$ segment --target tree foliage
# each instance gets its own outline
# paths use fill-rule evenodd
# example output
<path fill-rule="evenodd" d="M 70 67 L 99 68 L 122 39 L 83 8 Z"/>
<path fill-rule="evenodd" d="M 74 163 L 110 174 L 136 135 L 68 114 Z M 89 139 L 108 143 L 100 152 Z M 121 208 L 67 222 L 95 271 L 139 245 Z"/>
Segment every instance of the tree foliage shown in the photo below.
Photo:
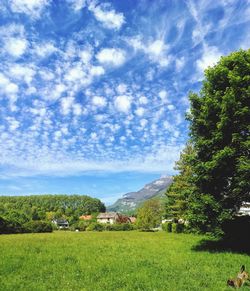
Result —
<path fill-rule="evenodd" d="M 193 172 L 192 169 L 191 160 L 195 153 L 192 144 L 188 143 L 182 152 L 179 161 L 177 161 L 175 165 L 175 169 L 179 173 L 173 177 L 173 181 L 171 185 L 168 189 L 166 193 L 167 198 L 166 207 L 166 218 L 177 219 L 175 220 L 182 219 L 186 219 L 187 217 L 188 205 L 188 201 L 191 194 L 193 190 L 193 188 L 191 180 Z"/>
<path fill-rule="evenodd" d="M 227 219 L 232 218 L 244 201 L 250 201 L 250 159 L 249 161 L 250 146 L 250 50 L 246 51 L 241 50 L 226 57 L 222 57 L 219 63 L 212 68 L 208 68 L 205 72 L 205 80 L 202 88 L 199 94 L 191 93 L 189 96 L 191 104 L 191 111 L 189 115 L 191 140 L 193 144 L 196 154 L 192 160 L 192 165 L 194 173 L 193 178 L 193 182 L 195 189 L 192 195 L 190 203 L 190 221 L 194 227 L 196 227 L 203 231 L 214 231 L 220 228 L 221 224 Z"/>
<path fill-rule="evenodd" d="M 0 217 L 2 217 L 2 228 L 6 226 L 8 229 L 8 233 L 11 229 L 15 232 L 22 232 L 22 228 L 26 229 L 43 229 L 42 225 L 42 221 L 51 222 L 52 219 L 61 218 L 67 219 L 71 224 L 77 221 L 80 215 L 87 214 L 105 212 L 105 207 L 101 200 L 81 195 L 34 195 L 32 196 L 4 196 L 0 197 Z M 38 221 L 38 223 L 34 223 L 32 222 Z"/>
<path fill-rule="evenodd" d="M 159 200 L 155 199 L 151 199 L 144 202 L 143 204 L 138 210 L 136 223 L 138 228 L 144 230 L 149 230 L 158 226 L 161 222 L 163 212 L 163 208 L 161 203 Z"/>

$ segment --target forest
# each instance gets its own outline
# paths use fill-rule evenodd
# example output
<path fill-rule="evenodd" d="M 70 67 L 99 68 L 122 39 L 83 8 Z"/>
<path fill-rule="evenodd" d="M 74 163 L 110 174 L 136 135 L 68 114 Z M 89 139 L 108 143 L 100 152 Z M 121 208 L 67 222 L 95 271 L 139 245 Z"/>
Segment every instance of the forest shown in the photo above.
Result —
<path fill-rule="evenodd" d="M 67 219 L 71 225 L 78 220 L 80 215 L 104 212 L 105 210 L 105 205 L 98 199 L 82 195 L 33 195 L 29 196 L 0 196 L 0 233 L 27 232 L 32 232 L 32 228 L 41 228 L 41 233 L 44 230 L 52 231 L 51 222 L 53 219 L 62 218 Z"/>

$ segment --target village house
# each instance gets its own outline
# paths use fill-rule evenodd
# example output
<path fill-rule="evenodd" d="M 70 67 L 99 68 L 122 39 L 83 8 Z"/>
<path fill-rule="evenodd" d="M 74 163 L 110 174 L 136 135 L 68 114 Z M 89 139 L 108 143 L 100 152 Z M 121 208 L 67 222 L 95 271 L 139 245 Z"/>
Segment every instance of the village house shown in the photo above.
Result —
<path fill-rule="evenodd" d="M 53 219 L 52 222 L 54 224 L 60 229 L 65 229 L 69 228 L 69 222 L 67 220 L 63 219 Z"/>
<path fill-rule="evenodd" d="M 128 216 L 115 212 L 107 212 L 105 213 L 100 213 L 97 217 L 97 222 L 102 223 L 112 224 L 117 223 L 131 223 L 130 218 Z"/>
<path fill-rule="evenodd" d="M 135 223 L 136 221 L 136 217 L 130 216 L 132 217 L 129 217 L 131 223 Z"/>
<path fill-rule="evenodd" d="M 250 216 L 250 203 L 248 202 L 244 202 L 240 208 L 239 211 L 239 215 L 246 216 Z"/>
<path fill-rule="evenodd" d="M 83 215 L 78 218 L 81 220 L 87 221 L 92 219 L 92 215 Z"/>

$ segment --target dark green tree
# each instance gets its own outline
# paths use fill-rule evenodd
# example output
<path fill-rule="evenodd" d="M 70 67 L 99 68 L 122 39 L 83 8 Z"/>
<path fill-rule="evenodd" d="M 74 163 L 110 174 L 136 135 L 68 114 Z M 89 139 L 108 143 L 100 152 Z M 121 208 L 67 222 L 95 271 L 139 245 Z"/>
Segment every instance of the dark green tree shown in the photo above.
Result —
<path fill-rule="evenodd" d="M 192 185 L 192 177 L 193 173 L 191 164 L 191 160 L 193 159 L 195 153 L 192 144 L 189 142 L 181 153 L 179 161 L 177 161 L 175 165 L 175 169 L 179 173 L 173 177 L 173 182 L 166 192 L 167 201 L 166 204 L 166 218 L 177 219 L 186 219 L 188 210 L 188 200 L 194 189 Z"/>
<path fill-rule="evenodd" d="M 249 160 L 250 147 L 250 50 L 245 51 L 241 50 L 226 57 L 222 57 L 217 65 L 205 71 L 205 78 L 202 89 L 199 94 L 191 93 L 189 96 L 191 104 L 191 111 L 188 118 L 190 121 L 190 132 L 191 138 L 196 154 L 192 161 L 194 174 L 193 179 L 195 190 L 190 203 L 190 224 L 204 232 L 208 231 L 214 232 L 220 229 L 222 222 L 228 219 L 232 219 L 237 212 L 243 201 L 250 201 L 250 158 Z"/>

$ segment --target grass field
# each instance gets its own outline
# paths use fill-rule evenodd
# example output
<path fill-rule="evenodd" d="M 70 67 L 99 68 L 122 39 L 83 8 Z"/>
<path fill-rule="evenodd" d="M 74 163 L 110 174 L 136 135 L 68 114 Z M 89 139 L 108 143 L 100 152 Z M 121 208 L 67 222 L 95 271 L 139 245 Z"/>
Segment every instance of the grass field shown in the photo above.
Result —
<path fill-rule="evenodd" d="M 242 263 L 250 268 L 250 256 L 228 252 L 215 252 L 199 251 L 193 250 L 204 237 L 186 234 L 169 234 L 164 232 L 152 233 L 144 233 L 136 232 L 83 232 L 79 233 L 69 232 L 57 232 L 49 234 L 0 235 L 0 290 L 94 290 L 171 290 L 193 290 L 233 290 L 225 286 L 228 277 L 235 276 Z M 249 287 L 245 286 L 240 290 L 249 290 Z"/>

